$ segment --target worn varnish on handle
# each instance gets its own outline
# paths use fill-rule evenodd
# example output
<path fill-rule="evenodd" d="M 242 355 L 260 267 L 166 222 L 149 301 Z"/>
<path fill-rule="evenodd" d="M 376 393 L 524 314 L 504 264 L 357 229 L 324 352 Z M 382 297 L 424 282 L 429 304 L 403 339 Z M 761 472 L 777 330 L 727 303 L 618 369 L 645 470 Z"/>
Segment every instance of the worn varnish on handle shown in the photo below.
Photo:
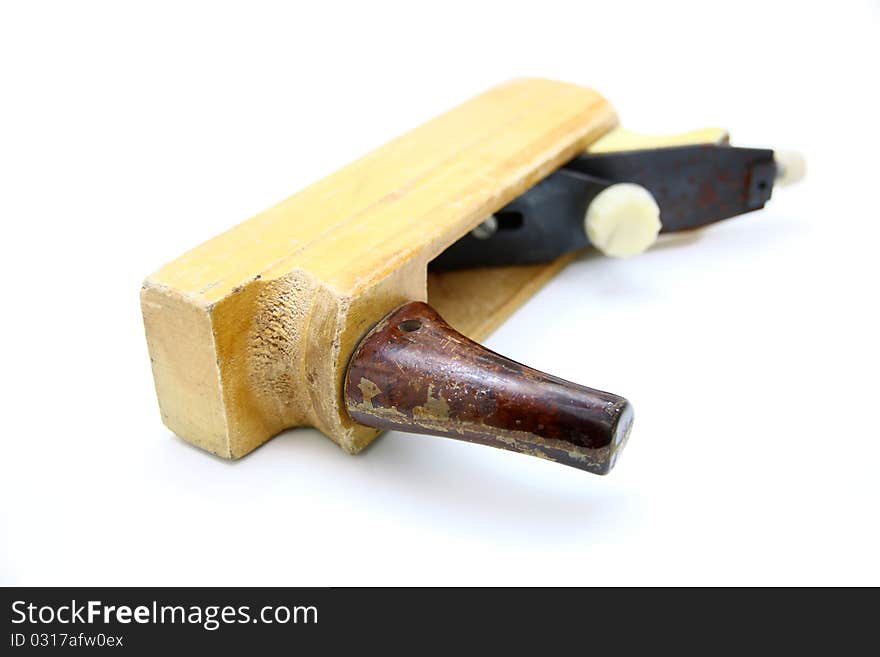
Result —
<path fill-rule="evenodd" d="M 389 313 L 359 344 L 348 367 L 344 390 L 346 406 L 354 421 L 374 427 L 445 436 L 537 456 L 598 474 L 609 472 L 629 435 L 633 417 L 632 406 L 621 396 L 584 387 L 524 366 L 486 348 L 455 331 L 427 304 L 413 301 Z"/>
<path fill-rule="evenodd" d="M 508 267 L 477 273 L 481 286 L 461 272 L 427 276 L 427 263 L 489 216 L 580 153 L 617 125 L 612 106 L 594 90 L 552 80 L 518 79 L 494 87 L 401 136 L 254 217 L 182 255 L 146 278 L 141 294 L 145 328 L 163 422 L 181 438 L 225 458 L 240 458 L 285 428 L 313 426 L 351 453 L 359 452 L 379 434 L 375 428 L 351 421 L 341 398 L 345 369 L 362 337 L 391 310 L 412 300 L 429 301 L 470 338 L 481 340 L 568 260 L 525 267 Z"/>
<path fill-rule="evenodd" d="M 185 440 L 225 458 L 240 458 L 285 428 L 313 426 L 352 454 L 361 451 L 386 427 L 437 434 L 528 453 L 601 474 L 609 471 L 628 435 L 633 411 L 623 398 L 570 383 L 515 363 L 476 344 L 588 244 L 614 257 L 633 254 L 650 246 L 662 231 L 688 229 L 763 206 L 776 181 L 797 179 L 804 165 L 763 148 L 755 155 L 728 146 L 727 131 L 715 128 L 658 139 L 616 129 L 617 118 L 608 101 L 591 89 L 552 80 L 518 79 L 492 88 L 401 136 L 267 210 L 169 262 L 144 281 L 140 301 L 163 422 Z M 711 165 L 745 155 L 733 169 Z M 466 261 L 445 262 L 464 245 Z"/>

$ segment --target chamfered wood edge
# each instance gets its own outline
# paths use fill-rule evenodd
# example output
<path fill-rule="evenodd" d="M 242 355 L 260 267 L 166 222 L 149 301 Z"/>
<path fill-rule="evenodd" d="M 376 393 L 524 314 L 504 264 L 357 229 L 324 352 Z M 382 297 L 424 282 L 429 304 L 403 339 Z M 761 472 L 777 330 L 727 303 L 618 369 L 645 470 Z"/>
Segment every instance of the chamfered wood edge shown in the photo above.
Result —
<path fill-rule="evenodd" d="M 343 408 L 340 391 L 348 357 L 362 336 L 385 314 L 403 302 L 427 299 L 426 261 L 482 220 L 483 213 L 494 211 L 608 130 L 617 121 L 608 103 L 594 92 L 548 81 L 519 81 L 543 93 L 558 91 L 565 121 L 539 126 L 545 144 L 533 145 L 501 172 L 495 193 L 472 202 L 465 220 L 457 209 L 450 224 L 455 230 L 437 231 L 430 242 L 412 244 L 412 248 L 397 255 L 397 262 L 344 288 L 294 265 L 279 275 L 277 261 L 268 264 L 274 275 L 264 277 L 265 270 L 251 273 L 249 279 L 220 298 L 211 298 L 212 286 L 205 286 L 206 295 L 178 283 L 170 286 L 159 274 L 147 279 L 141 296 L 159 404 L 165 424 L 184 439 L 223 457 L 238 458 L 287 427 L 314 426 L 354 454 L 376 437 L 376 430 L 352 422 Z M 502 299 L 470 333 L 481 339 L 564 264 L 552 262 L 516 279 L 516 292 L 499 294 Z M 200 266 L 192 251 L 186 255 L 189 267 Z M 467 193 L 481 193 L 476 180 Z M 515 119 L 529 126 L 529 115 Z M 187 270 L 177 274 L 185 280 Z"/>

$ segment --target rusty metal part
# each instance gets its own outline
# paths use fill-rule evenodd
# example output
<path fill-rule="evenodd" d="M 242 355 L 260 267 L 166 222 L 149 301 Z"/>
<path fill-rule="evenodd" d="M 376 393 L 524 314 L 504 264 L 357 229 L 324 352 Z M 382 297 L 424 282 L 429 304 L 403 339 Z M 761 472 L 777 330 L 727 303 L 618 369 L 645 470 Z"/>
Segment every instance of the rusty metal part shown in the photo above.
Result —
<path fill-rule="evenodd" d="M 770 199 L 776 174 L 773 150 L 733 147 L 726 145 L 699 145 L 584 155 L 575 158 L 564 166 L 568 170 L 616 182 L 632 182 L 647 188 L 655 198 L 661 210 L 662 232 L 672 232 L 692 229 L 761 208 Z"/>
<path fill-rule="evenodd" d="M 498 229 L 482 240 L 472 234 L 465 235 L 431 262 L 431 268 L 437 270 L 547 262 L 567 253 L 590 246 L 584 230 L 584 214 L 595 196 L 611 184 L 627 182 L 644 186 L 658 203 L 663 233 L 689 230 L 762 208 L 771 196 L 776 173 L 773 151 L 707 144 L 700 145 L 581 155 L 572 160 L 494 214 Z"/>
<path fill-rule="evenodd" d="M 620 396 L 584 387 L 532 369 L 491 351 L 455 331 L 427 304 L 413 301 L 388 314 L 360 343 L 351 358 L 344 383 L 344 397 L 348 412 L 355 421 L 373 427 L 444 436 L 537 456 L 598 474 L 605 474 L 612 468 L 629 435 L 634 414 L 628 401 Z"/>

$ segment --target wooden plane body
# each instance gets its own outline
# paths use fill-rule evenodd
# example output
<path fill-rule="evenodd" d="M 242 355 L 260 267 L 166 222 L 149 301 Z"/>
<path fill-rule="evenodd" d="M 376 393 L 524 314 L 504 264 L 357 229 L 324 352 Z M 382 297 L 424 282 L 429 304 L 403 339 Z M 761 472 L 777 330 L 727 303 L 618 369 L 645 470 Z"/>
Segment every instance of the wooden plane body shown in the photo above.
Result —
<path fill-rule="evenodd" d="M 383 316 L 406 301 L 429 301 L 456 328 L 476 341 L 484 337 L 558 270 L 564 262 L 481 271 L 426 274 L 429 261 L 491 214 L 616 126 L 616 115 L 607 101 L 591 89 L 543 79 L 520 79 L 493 88 L 391 142 L 289 198 L 168 263 L 145 280 L 140 298 L 163 422 L 181 438 L 226 458 L 239 458 L 284 429 L 303 425 L 317 428 L 351 453 L 359 451 L 378 435 L 378 430 L 353 422 L 343 407 L 341 392 L 346 365 L 357 343 Z"/>

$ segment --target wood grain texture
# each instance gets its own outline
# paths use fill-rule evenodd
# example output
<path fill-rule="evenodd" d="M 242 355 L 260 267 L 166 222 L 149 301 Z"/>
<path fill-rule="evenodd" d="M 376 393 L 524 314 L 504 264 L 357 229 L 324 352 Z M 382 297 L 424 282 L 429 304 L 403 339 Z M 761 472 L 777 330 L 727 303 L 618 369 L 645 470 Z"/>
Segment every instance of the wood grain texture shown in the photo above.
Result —
<path fill-rule="evenodd" d="M 466 336 L 478 341 L 485 338 L 510 316 L 515 310 L 532 296 L 560 270 L 574 258 L 576 254 L 567 254 L 550 263 L 542 264 L 470 269 L 440 272 L 428 271 L 428 301 L 449 323 Z"/>
<path fill-rule="evenodd" d="M 606 474 L 612 468 L 629 435 L 633 417 L 632 406 L 622 397 L 569 382 L 533 369 L 495 353 L 455 331 L 428 304 L 413 301 L 391 312 L 361 341 L 351 359 L 345 382 L 345 401 L 350 415 L 360 423 L 381 428 L 444 436 L 540 457 L 597 474 Z"/>
<path fill-rule="evenodd" d="M 624 128 L 619 127 L 609 132 L 589 146 L 588 151 L 592 153 L 601 153 L 660 148 L 679 146 L 703 144 L 723 144 L 729 142 L 729 135 L 726 129 L 715 127 L 708 127 L 671 135 L 651 135 L 632 131 Z"/>
<path fill-rule="evenodd" d="M 147 278 L 142 289 L 142 309 L 159 402 L 165 424 L 184 439 L 229 459 L 242 456 L 287 427 L 315 426 L 350 452 L 358 452 L 376 436 L 377 430 L 354 423 L 343 408 L 341 391 L 345 368 L 356 344 L 386 313 L 405 302 L 427 299 L 426 263 L 459 237 L 612 128 L 617 120 L 609 104 L 593 90 L 550 80 L 523 79 L 498 86 L 393 141 L 255 217 L 193 249 Z M 555 264 L 525 272 L 507 272 L 508 284 L 497 284 L 498 299 L 471 328 L 481 337 L 561 265 Z M 445 290 L 444 313 L 455 307 L 455 297 L 475 307 L 480 303 L 460 293 L 468 280 L 433 287 Z M 475 318 L 478 309 L 461 315 Z"/>

